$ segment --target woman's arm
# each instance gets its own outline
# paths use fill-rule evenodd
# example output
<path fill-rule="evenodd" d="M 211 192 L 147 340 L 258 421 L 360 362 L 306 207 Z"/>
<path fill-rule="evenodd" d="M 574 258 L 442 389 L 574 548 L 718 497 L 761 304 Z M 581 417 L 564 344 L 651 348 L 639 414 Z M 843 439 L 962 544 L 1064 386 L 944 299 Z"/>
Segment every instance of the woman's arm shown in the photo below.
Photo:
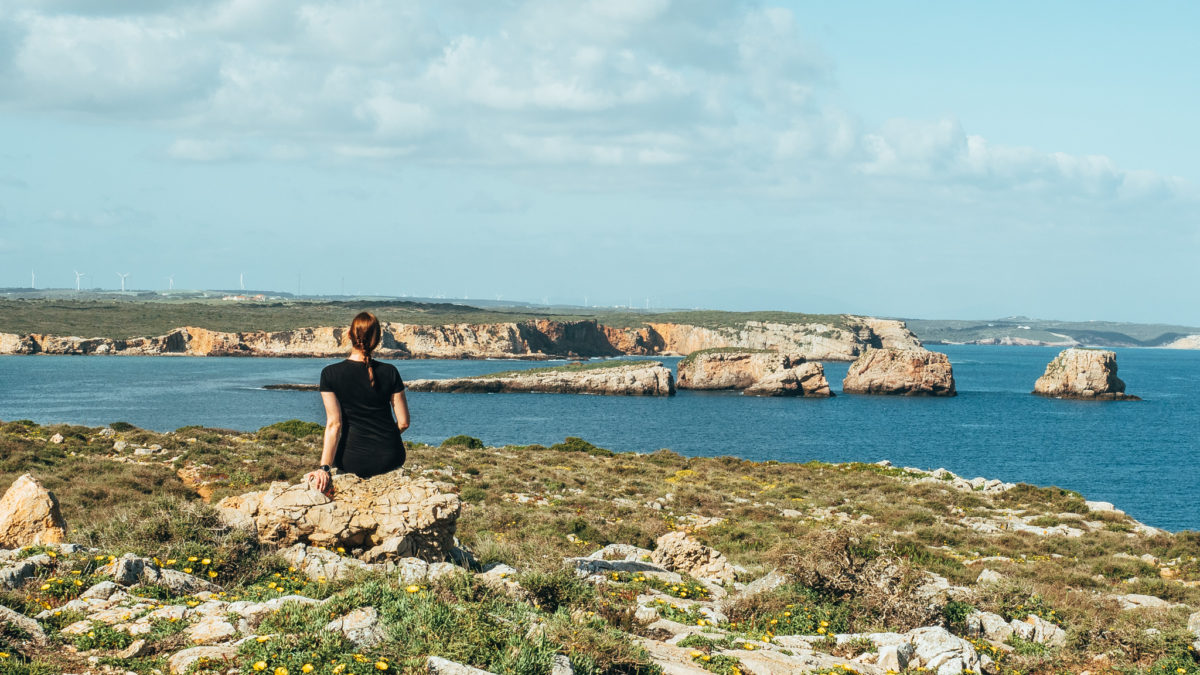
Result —
<path fill-rule="evenodd" d="M 322 466 L 332 465 L 335 457 L 342 424 L 340 405 L 334 392 L 322 391 L 321 395 L 327 417 L 322 455 L 320 461 Z M 326 493 L 331 492 L 331 478 L 328 473 L 319 469 L 306 475 L 306 478 L 314 482 L 317 490 Z"/>
<path fill-rule="evenodd" d="M 409 428 L 410 424 L 409 410 L 404 391 L 400 391 L 393 394 L 392 399 L 392 406 L 395 414 L 397 425 L 400 431 L 403 432 Z"/>

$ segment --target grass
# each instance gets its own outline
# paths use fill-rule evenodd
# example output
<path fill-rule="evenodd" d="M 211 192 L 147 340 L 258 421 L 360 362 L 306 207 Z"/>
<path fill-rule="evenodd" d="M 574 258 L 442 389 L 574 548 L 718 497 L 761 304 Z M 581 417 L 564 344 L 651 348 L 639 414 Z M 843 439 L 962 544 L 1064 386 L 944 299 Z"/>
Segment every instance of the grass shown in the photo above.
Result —
<path fill-rule="evenodd" d="M 679 362 L 679 367 L 686 367 L 692 363 L 701 356 L 710 354 L 725 353 L 772 353 L 776 350 L 733 347 L 718 347 L 699 350 L 690 353 Z"/>
<path fill-rule="evenodd" d="M 297 481 L 319 454 L 319 437 L 289 422 L 246 433 L 189 426 L 165 435 L 128 427 L 107 438 L 88 427 L 11 422 L 0 425 L 0 487 L 28 471 L 57 493 L 73 540 L 116 556 L 126 552 L 157 557 L 166 566 L 203 572 L 239 598 L 267 598 L 293 592 L 332 599 L 323 612 L 299 607 L 277 616 L 271 630 L 297 635 L 266 647 L 248 644 L 236 667 L 249 670 L 261 659 L 299 673 L 306 657 L 364 667 L 343 642 L 316 635 L 330 614 L 369 603 L 383 614 L 394 638 L 363 658 L 382 659 L 397 672 L 416 671 L 423 654 L 434 653 L 499 672 L 539 672 L 555 652 L 569 655 L 578 672 L 653 672 L 627 631 L 640 630 L 632 619 L 634 597 L 651 589 L 669 594 L 662 612 L 693 623 L 702 619 L 684 606 L 703 591 L 693 584 L 665 585 L 640 575 L 618 574 L 597 586 L 584 585 L 563 570 L 562 560 L 617 542 L 652 548 L 656 539 L 695 515 L 723 519 L 693 534 L 747 569 L 746 581 L 779 567 L 794 573 L 793 582 L 731 608 L 729 629 L 738 640 L 761 641 L 762 636 L 903 629 L 927 621 L 962 630 L 968 606 L 959 603 L 923 616 L 907 603 L 921 574 L 931 570 L 960 585 L 973 585 L 982 556 L 1004 556 L 987 563 L 1005 582 L 978 588 L 970 605 L 1014 619 L 1035 613 L 1067 630 L 1068 645 L 1042 653 L 1012 653 L 1006 663 L 1025 672 L 1075 671 L 1095 654 L 1110 654 L 1113 668 L 1134 671 L 1180 662 L 1188 611 L 1122 612 L 1106 595 L 1143 592 L 1200 608 L 1200 589 L 1184 583 L 1200 580 L 1200 532 L 1138 536 L 1102 528 L 1078 538 L 1036 536 L 1026 533 L 981 534 L 962 525 L 962 516 L 989 517 L 1015 511 L 1050 522 L 1093 520 L 1133 527 L 1126 516 L 1089 514 L 1076 492 L 1023 485 L 1000 495 L 956 491 L 946 481 L 925 481 L 901 469 L 863 464 L 752 462 L 732 457 L 688 458 L 666 450 L 643 456 L 610 452 L 577 438 L 548 447 L 473 448 L 457 442 L 438 447 L 410 444 L 409 470 L 453 469 L 437 479 L 453 483 L 470 505 L 459 522 L 458 538 L 483 561 L 513 565 L 534 602 L 512 601 L 474 583 L 465 575 L 411 594 L 383 575 L 326 585 L 298 577 L 251 536 L 224 529 L 206 501 L 265 487 L 273 480 Z M 0 603 L 25 611 L 60 605 L 91 579 L 100 560 L 66 559 L 18 593 L 0 593 Z M 0 650 L 16 654 L 0 673 L 37 672 L 47 654 L 17 652 L 18 641 L 0 637 Z M 120 439 L 133 446 L 159 444 L 167 451 L 137 464 L 116 461 L 111 446 Z M 550 505 L 519 504 L 502 498 L 508 493 L 556 496 Z M 159 653 L 121 667 L 149 673 Z M 153 638 L 165 645 L 182 638 L 164 625 Z M 150 587 L 140 592 L 163 602 L 183 602 Z M 43 625 L 52 632 L 78 617 L 63 616 Z M 1131 559 L 1145 554 L 1161 559 L 1157 565 Z M 46 441 L 55 432 L 66 438 L 59 446 Z M 1158 579 L 1159 568 L 1170 569 L 1173 579 Z M 714 660 L 717 648 L 697 646 Z"/>
<path fill-rule="evenodd" d="M 144 297 L 119 300 L 0 299 L 0 332 L 123 338 L 160 335 L 180 326 L 196 326 L 218 331 L 280 331 L 319 326 L 344 326 L 360 310 L 372 311 L 381 321 L 428 325 L 524 322 L 542 319 L 565 321 L 594 320 L 614 328 L 640 328 L 650 322 L 688 324 L 714 329 L 726 329 L 757 321 L 789 324 L 816 323 L 840 329 L 850 325 L 845 315 L 809 314 L 785 312 L 742 312 L 698 311 L 650 312 L 594 310 L 555 310 L 514 309 L 494 310 L 449 303 L 427 303 L 396 301 L 305 301 L 297 300 L 257 303 L 235 303 L 218 300 L 176 301 Z"/>

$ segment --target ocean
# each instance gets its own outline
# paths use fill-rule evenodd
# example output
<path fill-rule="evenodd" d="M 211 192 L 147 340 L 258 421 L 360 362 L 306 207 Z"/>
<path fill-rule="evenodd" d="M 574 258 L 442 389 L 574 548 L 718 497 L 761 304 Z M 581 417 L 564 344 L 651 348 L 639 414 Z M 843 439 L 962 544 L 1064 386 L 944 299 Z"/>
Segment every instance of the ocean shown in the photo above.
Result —
<path fill-rule="evenodd" d="M 1143 402 L 1086 402 L 1046 399 L 1029 394 L 1057 347 L 934 346 L 952 359 L 959 396 L 945 399 L 839 395 L 847 363 L 825 363 L 826 374 L 837 396 L 832 399 L 765 399 L 724 392 L 681 392 L 671 399 L 548 394 L 409 394 L 412 425 L 405 438 L 433 444 L 458 433 L 479 437 L 488 445 L 554 443 L 572 435 L 617 451 L 649 452 L 665 447 L 688 456 L 731 455 L 753 460 L 890 462 L 926 469 L 943 467 L 970 479 L 976 476 L 1074 489 L 1088 499 L 1108 501 L 1145 523 L 1170 530 L 1200 528 L 1200 352 L 1142 349 L 1118 349 L 1119 375 Z M 320 370 L 335 359 L 255 358 L 0 356 L 0 420 L 31 419 L 40 423 L 75 423 L 95 426 L 121 421 L 161 432 L 192 424 L 248 431 L 289 418 L 324 422 L 318 393 L 263 390 L 263 384 L 317 382 Z M 543 362 L 416 360 L 394 362 L 405 379 L 449 377 L 547 365 Z M 679 359 L 658 359 L 672 367 Z"/>

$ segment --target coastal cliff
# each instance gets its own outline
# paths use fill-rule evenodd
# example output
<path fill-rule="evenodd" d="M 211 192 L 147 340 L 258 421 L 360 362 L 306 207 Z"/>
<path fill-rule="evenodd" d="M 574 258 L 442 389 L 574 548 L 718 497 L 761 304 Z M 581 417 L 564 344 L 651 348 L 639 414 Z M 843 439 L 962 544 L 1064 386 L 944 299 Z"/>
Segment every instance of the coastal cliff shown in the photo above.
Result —
<path fill-rule="evenodd" d="M 675 383 L 671 371 L 658 362 L 639 361 L 635 362 L 606 362 L 599 364 L 586 364 L 500 373 L 461 378 L 413 380 L 405 384 L 409 391 L 445 393 L 555 393 L 648 396 L 670 396 L 675 394 Z"/>
<path fill-rule="evenodd" d="M 821 363 L 806 362 L 803 356 L 762 351 L 715 349 L 693 353 L 680 362 L 678 384 L 679 389 L 714 390 L 743 390 L 746 395 L 770 396 L 832 397 Z"/>
<path fill-rule="evenodd" d="M 433 325 L 384 322 L 382 343 L 376 354 L 383 358 L 444 358 L 451 359 L 506 358 L 598 357 L 626 355 L 666 356 L 686 354 L 710 348 L 764 349 L 798 354 L 811 361 L 851 361 L 870 348 L 916 348 L 921 344 L 903 322 L 845 315 L 831 322 L 785 323 L 749 320 L 722 326 L 648 322 L 636 327 L 606 326 L 594 320 L 567 321 L 540 319 L 519 322 Z M 347 353 L 350 347 L 345 328 L 327 326 L 278 331 L 223 332 L 187 325 L 153 337 L 116 338 L 0 333 L 0 354 L 258 356 L 335 357 Z"/>
<path fill-rule="evenodd" d="M 1033 393 L 1041 396 L 1090 400 L 1141 400 L 1137 397 L 1125 393 L 1125 384 L 1117 375 L 1116 353 L 1112 351 L 1073 348 L 1065 350 L 1049 363 L 1044 374 L 1036 381 Z"/>

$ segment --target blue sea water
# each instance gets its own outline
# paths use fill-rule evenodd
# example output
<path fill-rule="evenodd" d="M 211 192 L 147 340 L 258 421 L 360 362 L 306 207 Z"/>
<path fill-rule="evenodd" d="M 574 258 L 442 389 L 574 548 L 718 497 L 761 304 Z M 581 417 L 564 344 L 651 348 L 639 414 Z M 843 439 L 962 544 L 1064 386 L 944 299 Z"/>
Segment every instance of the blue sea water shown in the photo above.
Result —
<path fill-rule="evenodd" d="M 1091 500 L 1110 501 L 1145 523 L 1172 530 L 1200 528 L 1200 352 L 1139 349 L 1117 350 L 1121 377 L 1142 402 L 1085 402 L 1045 399 L 1028 393 L 1058 349 L 1033 347 L 943 346 L 953 364 L 959 396 L 947 399 L 841 396 L 831 399 L 764 399 L 729 393 L 682 392 L 673 399 L 539 394 L 409 394 L 413 424 L 405 438 L 432 444 L 459 433 L 477 436 L 490 445 L 539 443 L 548 445 L 574 435 L 614 450 L 645 452 L 665 447 L 692 456 L 733 455 L 754 460 L 891 462 L 928 469 L 944 467 L 968 478 L 978 476 L 1075 489 Z M 99 425 L 121 420 L 160 432 L 194 424 L 250 431 L 289 417 L 324 422 L 323 408 L 316 392 L 268 391 L 260 387 L 271 383 L 316 381 L 322 367 L 336 360 L 245 358 L 0 356 L 0 418 Z M 394 361 L 405 379 L 450 377 L 545 365 L 531 361 Z M 826 363 L 826 375 L 837 394 L 848 363 Z"/>

